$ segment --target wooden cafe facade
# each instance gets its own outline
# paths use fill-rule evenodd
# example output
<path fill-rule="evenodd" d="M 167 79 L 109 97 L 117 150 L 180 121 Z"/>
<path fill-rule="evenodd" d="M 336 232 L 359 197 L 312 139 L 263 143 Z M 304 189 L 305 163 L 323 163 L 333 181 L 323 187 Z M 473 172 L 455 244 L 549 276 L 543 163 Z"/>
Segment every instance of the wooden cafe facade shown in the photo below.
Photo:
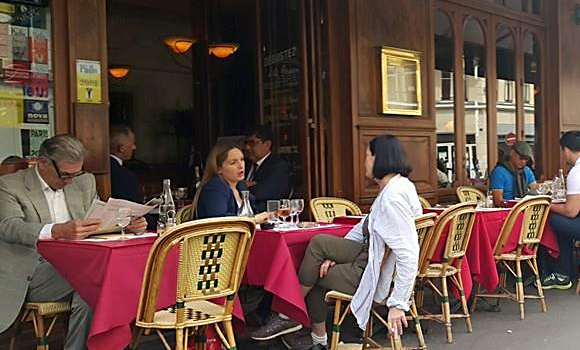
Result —
<path fill-rule="evenodd" d="M 177 185 L 187 186 L 195 159 L 204 159 L 215 140 L 243 135 L 246 126 L 259 123 L 270 125 L 276 134 L 275 150 L 291 162 L 296 196 L 307 198 L 326 195 L 349 198 L 367 208 L 378 190 L 364 178 L 363 161 L 368 140 L 381 133 L 393 133 L 403 140 L 414 169 L 411 176 L 420 193 L 433 202 L 454 200 L 454 188 L 461 185 L 486 186 L 486 178 L 508 144 L 517 139 L 528 141 L 535 151 L 534 169 L 538 178 L 551 178 L 561 165 L 558 142 L 561 131 L 580 128 L 580 44 L 580 3 L 573 0 L 86 0 L 4 0 L 0 2 L 0 54 L 3 66 L 0 87 L 0 156 L 34 157 L 43 138 L 59 133 L 70 133 L 80 138 L 90 151 L 85 168 L 96 175 L 101 196 L 107 198 L 109 191 L 108 125 L 119 120 L 133 125 L 137 139 L 136 157 L 147 163 L 150 174 L 139 178 L 160 183 L 162 176 L 174 177 Z M 167 52 L 166 39 L 173 35 L 192 39 L 187 52 Z M 207 52 L 219 43 L 234 43 L 234 54 L 221 58 Z M 113 77 L 110 67 L 127 69 L 127 77 Z"/>

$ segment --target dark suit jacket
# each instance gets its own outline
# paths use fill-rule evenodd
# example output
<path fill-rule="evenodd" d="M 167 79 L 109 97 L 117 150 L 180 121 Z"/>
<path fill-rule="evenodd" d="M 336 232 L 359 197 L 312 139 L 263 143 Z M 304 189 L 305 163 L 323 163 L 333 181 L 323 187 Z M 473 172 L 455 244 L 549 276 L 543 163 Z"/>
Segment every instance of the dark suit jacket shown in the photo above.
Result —
<path fill-rule="evenodd" d="M 255 206 L 258 213 L 266 211 L 266 202 L 269 200 L 275 200 L 288 198 L 290 191 L 290 168 L 288 163 L 280 157 L 270 154 L 253 174 L 252 179 L 256 184 L 248 188 L 255 199 Z"/>
<path fill-rule="evenodd" d="M 111 181 L 111 195 L 113 198 L 130 200 L 137 203 L 142 203 L 143 198 L 139 195 L 138 182 L 134 173 L 119 164 L 114 158 L 110 157 Z"/>
<path fill-rule="evenodd" d="M 238 207 L 233 193 L 230 187 L 224 179 L 220 177 L 215 177 L 202 187 L 198 201 L 196 213 L 193 214 L 199 219 L 226 216 L 236 216 L 238 213 Z M 237 186 L 238 191 L 248 190 L 247 189 L 244 183 L 240 182 Z"/>

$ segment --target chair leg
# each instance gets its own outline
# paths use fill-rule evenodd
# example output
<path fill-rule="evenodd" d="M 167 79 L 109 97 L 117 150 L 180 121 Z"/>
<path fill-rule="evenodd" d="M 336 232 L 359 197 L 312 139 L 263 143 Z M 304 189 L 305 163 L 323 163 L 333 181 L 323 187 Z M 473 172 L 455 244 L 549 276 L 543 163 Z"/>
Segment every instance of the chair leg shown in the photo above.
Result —
<path fill-rule="evenodd" d="M 414 296 L 412 296 L 411 299 L 411 304 L 410 313 L 413 319 L 415 325 L 416 333 L 418 340 L 420 350 L 421 349 L 426 349 L 426 345 L 422 331 L 419 318 Z"/>
<path fill-rule="evenodd" d="M 135 350 L 137 347 L 139 343 L 144 332 L 144 329 L 139 327 L 136 327 L 135 325 L 134 336 L 132 341 L 130 344 L 130 349 Z"/>
<path fill-rule="evenodd" d="M 524 320 L 525 316 L 524 305 L 524 294 L 523 279 L 522 275 L 521 262 L 518 260 L 516 260 L 516 289 L 517 293 L 516 293 L 520 311 L 520 320 Z"/>
<path fill-rule="evenodd" d="M 184 329 L 176 329 L 176 343 L 175 350 L 185 350 L 184 347 Z"/>
<path fill-rule="evenodd" d="M 453 342 L 452 333 L 452 326 L 450 312 L 450 308 L 448 292 L 447 281 L 447 277 L 441 277 L 442 285 L 442 301 L 441 303 L 444 321 L 444 324 L 446 328 L 447 338 L 447 342 L 451 344 Z"/>
<path fill-rule="evenodd" d="M 236 349 L 236 344 L 235 337 L 231 321 L 224 321 L 224 326 L 226 334 L 227 339 L 230 346 L 229 349 L 230 350 Z"/>
<path fill-rule="evenodd" d="M 544 313 L 547 312 L 547 307 L 546 303 L 545 298 L 541 284 L 540 278 L 539 271 L 536 258 L 532 258 L 531 260 L 530 267 L 532 267 L 533 273 L 535 274 L 537 291 L 538 291 L 538 295 L 540 298 L 541 311 Z"/>
<path fill-rule="evenodd" d="M 44 321 L 44 317 L 39 314 L 40 313 L 33 311 L 33 319 L 35 331 L 37 339 L 37 350 L 49 350 L 48 341 L 46 337 L 46 333 Z"/>
<path fill-rule="evenodd" d="M 333 326 L 331 339 L 330 350 L 337 350 L 340 337 L 340 326 L 339 321 L 340 323 L 341 309 L 341 301 L 336 299 L 335 303 L 335 307 L 333 321 Z"/>
<path fill-rule="evenodd" d="M 460 270 L 456 275 L 457 280 L 460 291 L 461 302 L 462 304 L 463 309 L 463 313 L 465 317 L 466 326 L 467 330 L 468 333 L 472 333 L 472 325 L 470 315 L 468 308 L 466 299 Z"/>

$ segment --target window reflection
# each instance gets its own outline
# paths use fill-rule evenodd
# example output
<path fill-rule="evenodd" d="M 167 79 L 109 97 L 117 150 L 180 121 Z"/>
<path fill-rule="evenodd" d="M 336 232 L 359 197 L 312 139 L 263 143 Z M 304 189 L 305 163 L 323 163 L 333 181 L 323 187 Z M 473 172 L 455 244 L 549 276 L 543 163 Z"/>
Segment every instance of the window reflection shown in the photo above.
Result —
<path fill-rule="evenodd" d="M 454 50 L 453 34 L 451 22 L 449 18 L 443 11 L 438 10 L 434 12 L 435 54 L 435 114 L 437 133 L 437 165 L 438 183 L 440 187 L 450 186 L 455 180 L 455 143 L 454 120 L 454 88 L 453 84 Z"/>
<path fill-rule="evenodd" d="M 496 35 L 497 97 L 497 129 L 498 155 L 498 161 L 501 161 L 507 154 L 508 145 L 505 143 L 512 143 L 516 137 L 516 106 L 515 91 L 516 87 L 515 80 L 515 63 L 514 38 L 510 29 L 506 25 L 501 25 L 497 28 Z"/>
<path fill-rule="evenodd" d="M 488 162 L 487 151 L 487 109 L 486 86 L 486 67 L 485 44 L 483 31 L 478 21 L 471 18 L 467 20 L 464 31 L 464 75 L 465 97 L 464 107 L 465 115 L 466 149 L 465 158 L 465 167 L 467 179 L 471 185 L 482 185 L 487 174 L 487 166 Z"/>
<path fill-rule="evenodd" d="M 541 125 L 541 100 L 540 79 L 541 75 L 540 68 L 540 57 L 539 44 L 535 35 L 529 32 L 525 34 L 523 43 L 524 57 L 524 127 L 525 141 L 529 143 L 537 157 L 538 143 L 538 136 Z"/>

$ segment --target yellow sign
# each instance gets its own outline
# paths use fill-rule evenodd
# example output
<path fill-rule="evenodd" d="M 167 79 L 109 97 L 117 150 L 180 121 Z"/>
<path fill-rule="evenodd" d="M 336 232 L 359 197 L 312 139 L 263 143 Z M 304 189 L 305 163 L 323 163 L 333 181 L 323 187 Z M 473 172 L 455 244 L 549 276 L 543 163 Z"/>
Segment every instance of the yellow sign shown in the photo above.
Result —
<path fill-rule="evenodd" d="M 81 103 L 89 103 L 98 104 L 102 102 L 101 92 L 102 94 L 101 81 L 101 67 L 99 61 L 80 60 L 76 60 L 76 69 L 77 91 L 77 101 Z"/>

